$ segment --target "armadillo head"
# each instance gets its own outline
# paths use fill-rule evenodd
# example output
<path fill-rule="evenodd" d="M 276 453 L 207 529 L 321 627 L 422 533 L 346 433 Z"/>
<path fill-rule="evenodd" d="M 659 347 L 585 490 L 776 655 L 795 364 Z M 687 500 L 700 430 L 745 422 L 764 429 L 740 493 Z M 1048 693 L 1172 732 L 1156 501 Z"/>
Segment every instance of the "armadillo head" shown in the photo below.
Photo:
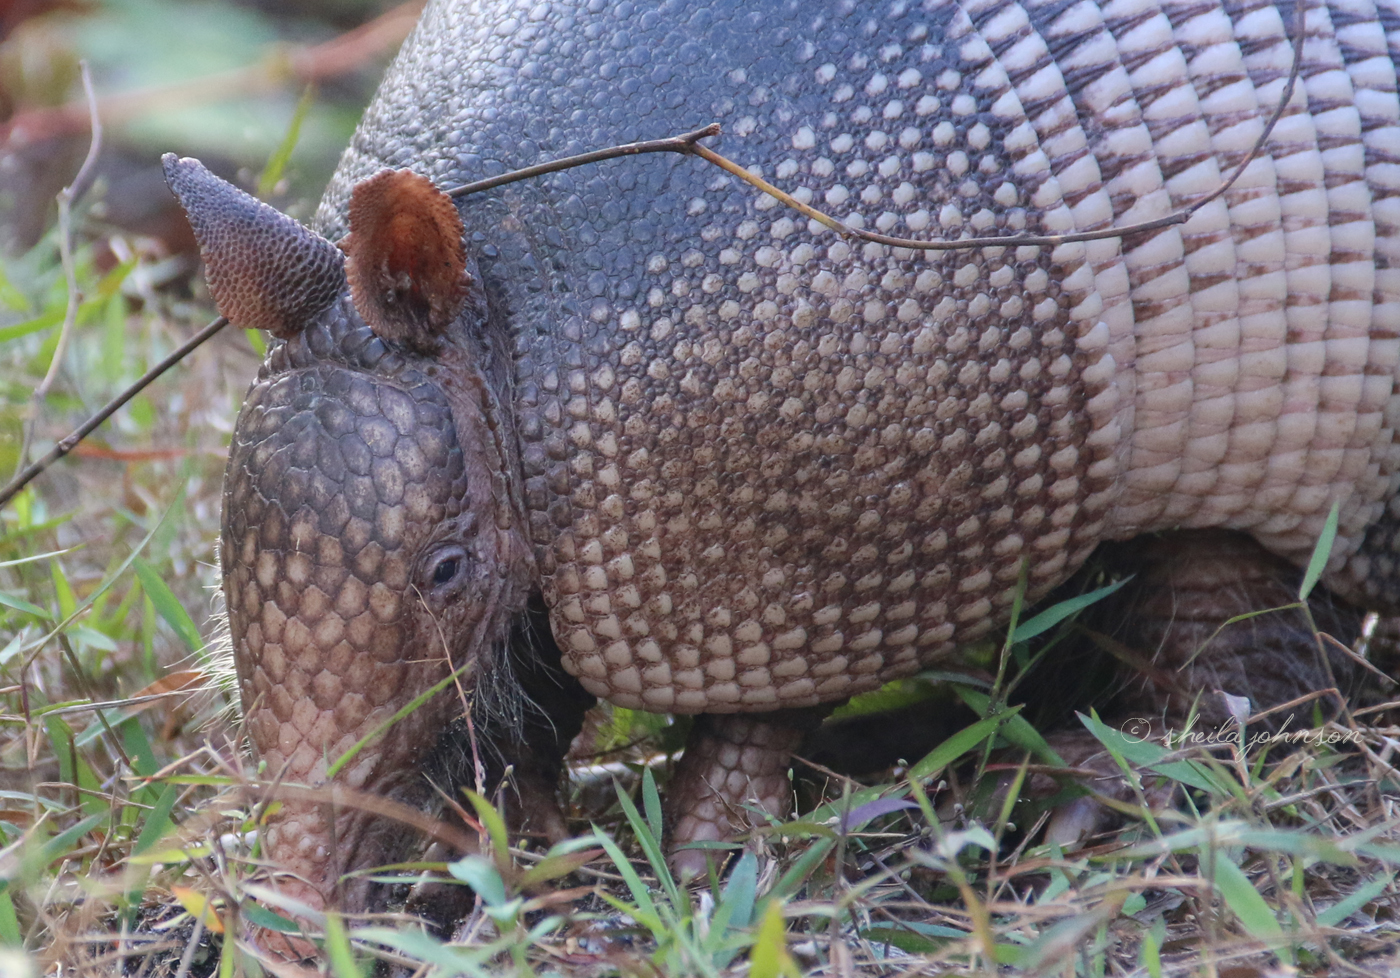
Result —
<path fill-rule="evenodd" d="M 265 829 L 263 854 L 289 875 L 278 883 L 283 892 L 317 909 L 330 901 L 354 910 L 370 902 L 370 884 L 343 874 L 395 860 L 403 827 L 353 806 L 355 792 L 417 805 L 428 790 L 420 765 L 451 718 L 459 714 L 479 656 L 490 654 L 525 598 L 530 564 L 508 471 L 513 437 L 505 404 L 505 353 L 465 261 L 460 220 L 452 202 L 419 175 L 387 171 L 359 185 L 350 211 L 351 232 L 340 248 L 213 176 L 196 161 L 166 156 L 165 176 L 192 220 L 218 309 L 236 326 L 264 328 L 278 338 L 246 400 L 233 436 L 224 494 L 222 570 L 246 725 L 266 780 L 324 789 L 286 798 Z M 459 677 L 400 718 L 400 712 L 460 669 Z"/>

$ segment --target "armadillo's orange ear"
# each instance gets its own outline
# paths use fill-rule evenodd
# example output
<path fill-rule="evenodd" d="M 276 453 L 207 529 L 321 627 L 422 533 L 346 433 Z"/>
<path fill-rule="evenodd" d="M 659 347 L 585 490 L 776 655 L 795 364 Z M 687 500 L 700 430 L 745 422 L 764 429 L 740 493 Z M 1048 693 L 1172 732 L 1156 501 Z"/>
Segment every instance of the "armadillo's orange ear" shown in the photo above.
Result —
<path fill-rule="evenodd" d="M 459 312 L 473 281 L 467 272 L 462 223 L 453 201 L 422 176 L 406 170 L 386 170 L 354 186 L 349 209 L 350 234 L 340 243 L 347 255 L 347 275 L 355 308 L 375 333 L 385 339 L 400 342 L 422 352 L 436 351 L 440 337 Z"/>
<path fill-rule="evenodd" d="M 301 331 L 310 320 L 345 291 L 344 257 L 333 244 L 293 220 L 210 173 L 199 161 L 167 154 L 162 159 L 166 180 L 187 214 L 200 247 L 209 288 L 221 314 L 238 327 L 263 329 L 287 339 Z"/>

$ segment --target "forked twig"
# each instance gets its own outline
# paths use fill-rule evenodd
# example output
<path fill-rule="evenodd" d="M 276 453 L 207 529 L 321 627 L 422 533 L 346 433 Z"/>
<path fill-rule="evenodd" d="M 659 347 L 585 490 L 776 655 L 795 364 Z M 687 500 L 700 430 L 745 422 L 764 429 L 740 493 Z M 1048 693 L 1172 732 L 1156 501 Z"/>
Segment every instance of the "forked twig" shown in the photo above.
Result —
<path fill-rule="evenodd" d="M 697 156 L 721 168 L 814 221 L 846 237 L 909 250 L 946 251 L 996 247 L 1047 246 L 1131 236 L 1184 224 L 1199 210 L 1228 192 L 1263 150 L 1273 130 L 1291 102 L 1301 70 L 1305 28 L 1306 0 L 1296 0 L 1291 68 L 1281 98 L 1252 148 L 1221 184 L 1206 195 L 1166 216 L 1130 225 L 1058 235 L 1014 235 L 926 241 L 891 236 L 852 227 L 799 200 L 698 142 L 721 131 L 718 123 L 678 136 L 615 146 L 525 168 L 456 187 L 447 191 L 449 197 L 464 197 L 523 180 L 607 160 L 650 153 L 669 152 Z M 58 459 L 69 453 L 82 439 L 149 384 L 228 323 L 220 316 L 144 375 L 139 380 L 55 446 L 53 450 L 17 475 L 0 493 L 0 508 L 9 502 L 24 486 Z"/>
<path fill-rule="evenodd" d="M 445 192 L 449 197 L 462 197 L 482 192 L 512 183 L 589 164 L 622 157 L 661 152 L 672 152 L 688 155 L 699 150 L 698 140 L 720 134 L 721 126 L 717 123 L 712 123 L 704 128 L 679 136 L 620 145 L 576 155 L 510 172 L 456 187 Z"/>

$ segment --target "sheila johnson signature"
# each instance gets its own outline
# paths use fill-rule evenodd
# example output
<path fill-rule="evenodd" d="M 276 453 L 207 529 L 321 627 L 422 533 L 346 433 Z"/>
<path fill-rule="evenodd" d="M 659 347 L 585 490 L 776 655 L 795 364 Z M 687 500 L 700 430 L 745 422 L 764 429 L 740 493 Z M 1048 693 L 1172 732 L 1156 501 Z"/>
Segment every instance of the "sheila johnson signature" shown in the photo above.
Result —
<path fill-rule="evenodd" d="M 1273 744 L 1301 744 L 1316 746 L 1359 743 L 1360 732 L 1330 726 L 1299 730 L 1288 730 L 1293 718 L 1289 716 L 1278 730 L 1249 733 L 1240 721 L 1232 718 L 1213 729 L 1199 729 L 1191 726 L 1183 730 L 1169 728 L 1164 732 L 1154 726 L 1151 720 L 1144 718 L 1135 718 L 1125 721 L 1119 728 L 1123 736 L 1135 744 L 1155 739 L 1168 749 L 1182 749 L 1190 747 L 1222 745 L 1247 750 Z"/>

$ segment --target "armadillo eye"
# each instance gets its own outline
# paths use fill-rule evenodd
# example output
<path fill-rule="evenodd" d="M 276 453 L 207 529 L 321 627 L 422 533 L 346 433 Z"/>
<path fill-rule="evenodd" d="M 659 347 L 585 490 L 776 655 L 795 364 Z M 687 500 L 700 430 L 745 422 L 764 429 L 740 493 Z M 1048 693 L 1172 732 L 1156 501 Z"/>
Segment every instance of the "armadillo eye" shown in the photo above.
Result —
<path fill-rule="evenodd" d="M 435 591 L 440 591 L 457 583 L 464 577 L 468 562 L 467 554 L 462 547 L 454 545 L 443 547 L 430 555 L 423 565 L 420 580 L 424 581 Z"/>

